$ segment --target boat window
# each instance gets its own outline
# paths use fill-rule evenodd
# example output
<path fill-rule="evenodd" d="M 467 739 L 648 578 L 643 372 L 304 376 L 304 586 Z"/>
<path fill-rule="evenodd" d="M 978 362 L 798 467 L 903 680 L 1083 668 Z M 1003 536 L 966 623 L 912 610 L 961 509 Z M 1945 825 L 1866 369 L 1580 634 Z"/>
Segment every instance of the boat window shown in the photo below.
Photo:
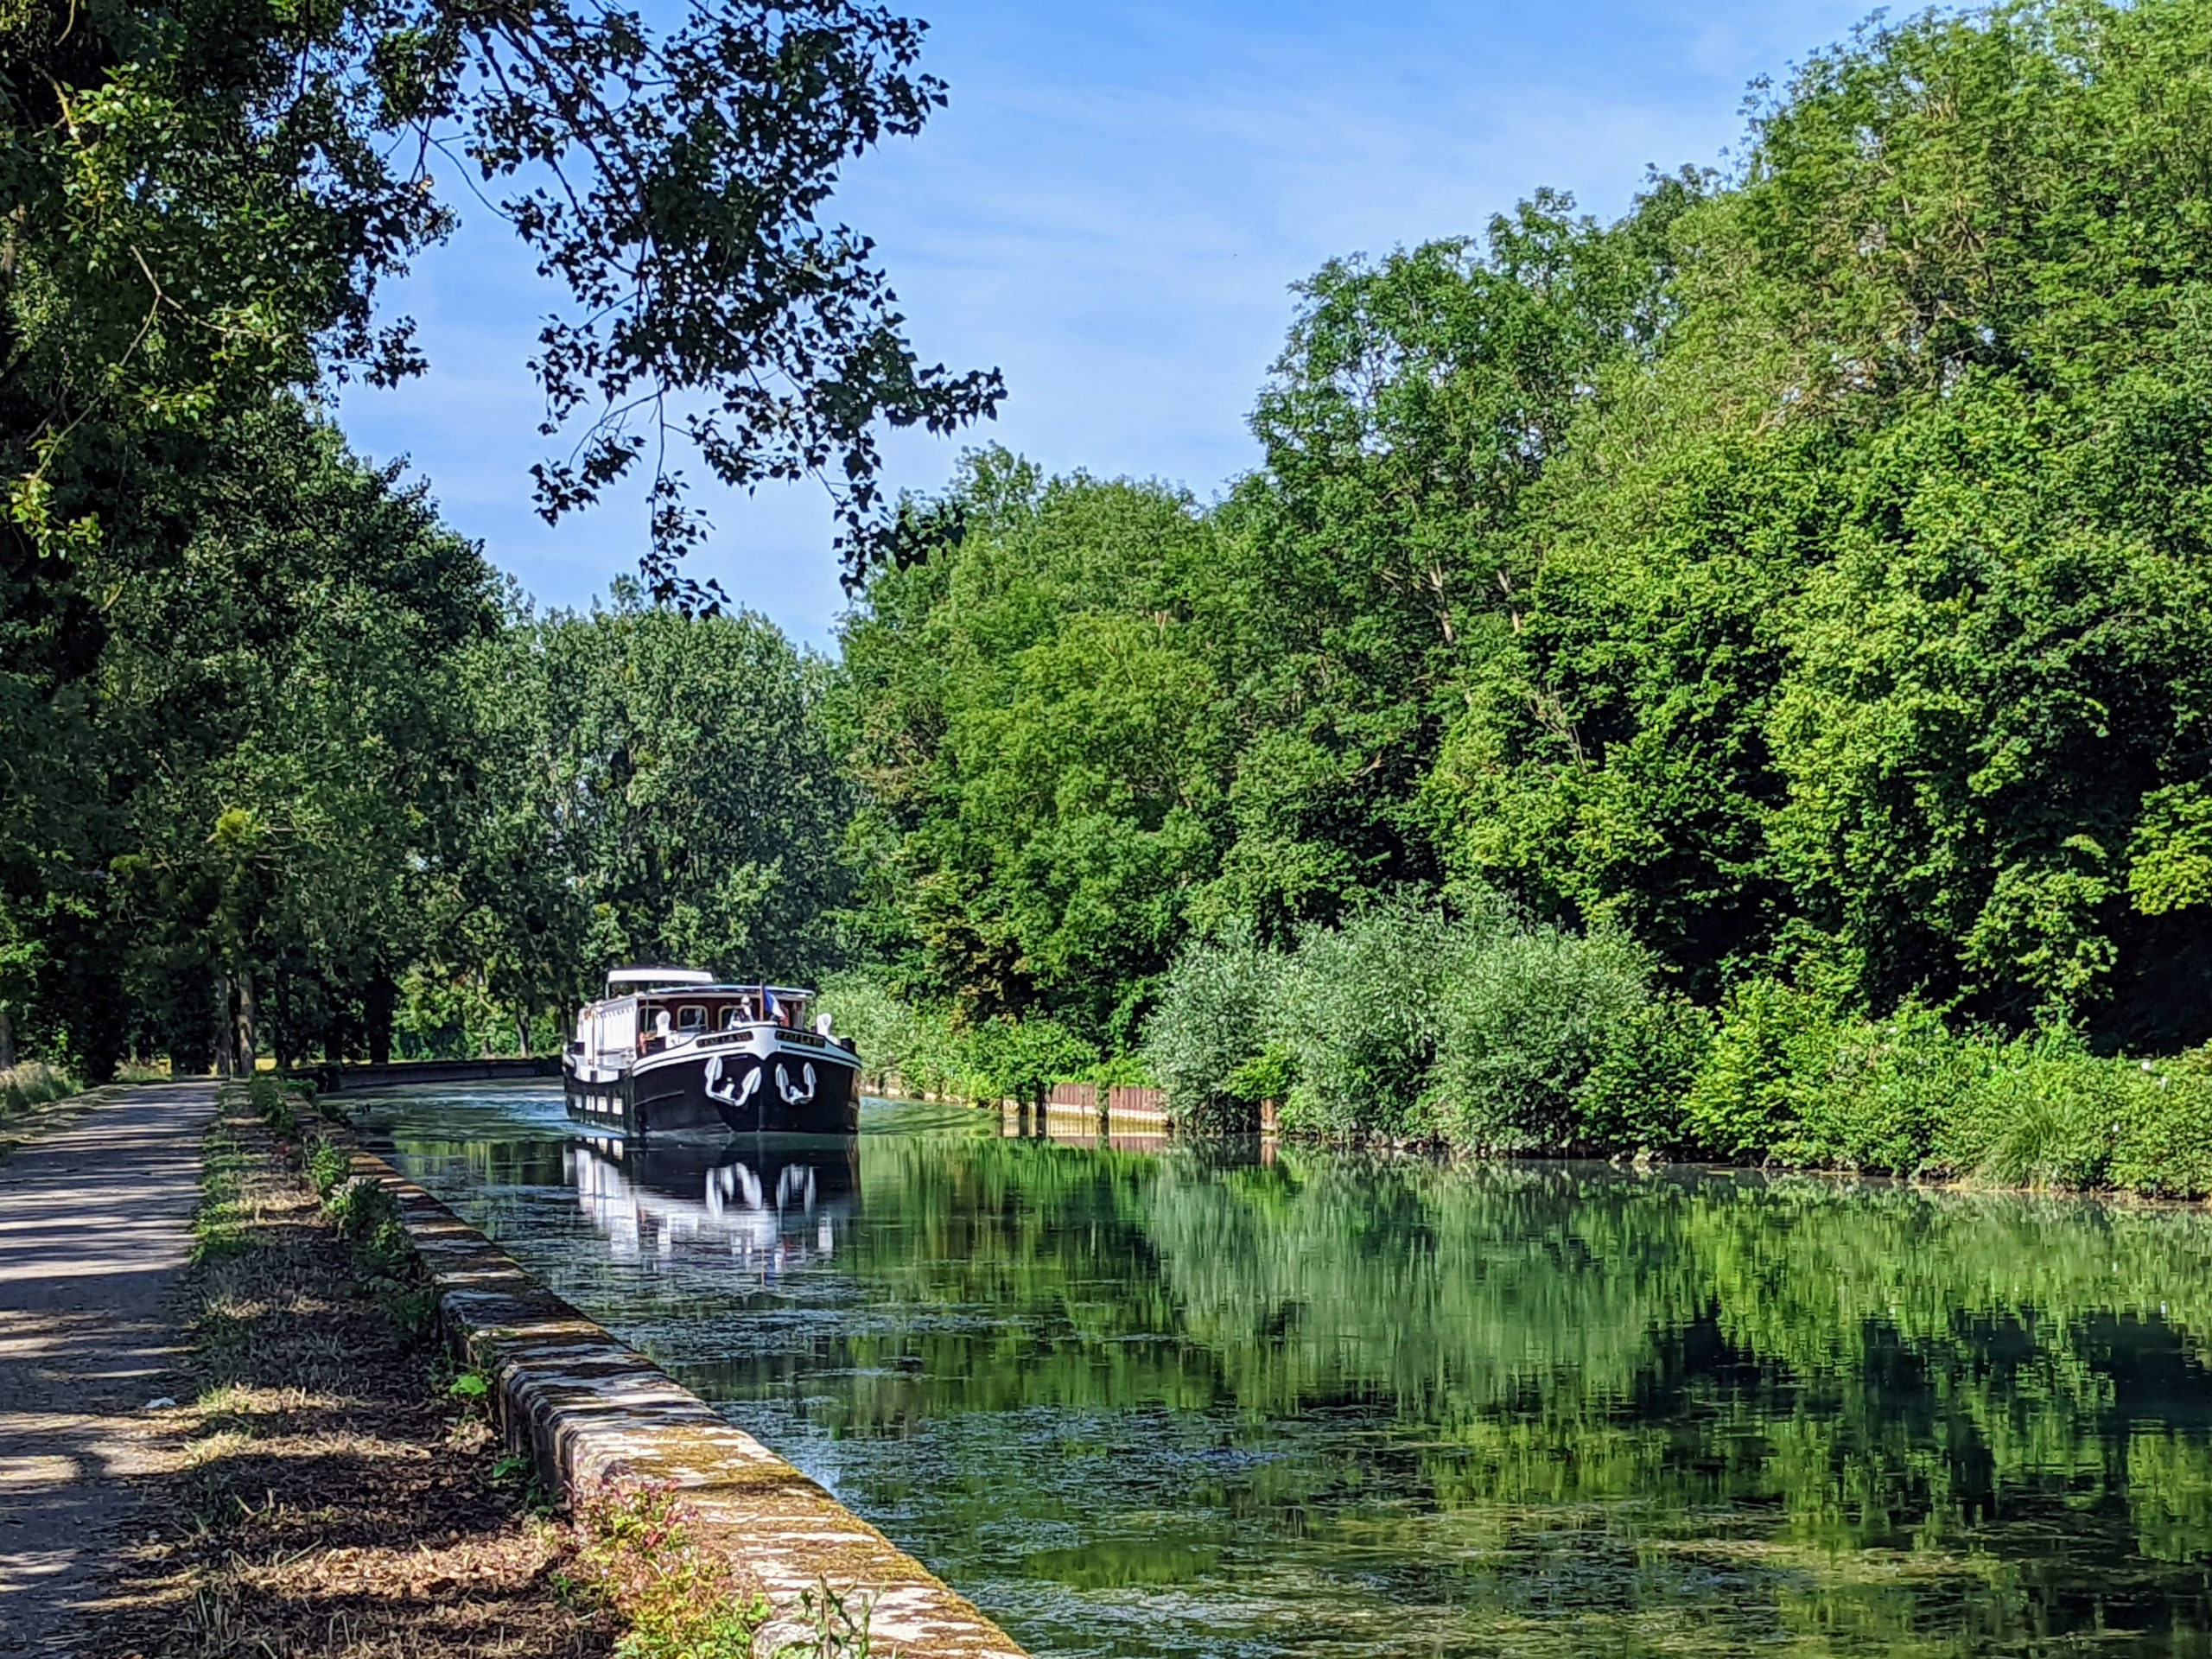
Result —
<path fill-rule="evenodd" d="M 678 1029 L 687 1032 L 698 1032 L 705 1027 L 706 1012 L 703 1007 L 695 1005 L 682 1007 L 678 1012 Z"/>
<path fill-rule="evenodd" d="M 721 1030 L 732 1030 L 738 1028 L 742 1021 L 742 1011 L 739 1007 L 734 1005 L 724 1007 L 721 1013 Z"/>

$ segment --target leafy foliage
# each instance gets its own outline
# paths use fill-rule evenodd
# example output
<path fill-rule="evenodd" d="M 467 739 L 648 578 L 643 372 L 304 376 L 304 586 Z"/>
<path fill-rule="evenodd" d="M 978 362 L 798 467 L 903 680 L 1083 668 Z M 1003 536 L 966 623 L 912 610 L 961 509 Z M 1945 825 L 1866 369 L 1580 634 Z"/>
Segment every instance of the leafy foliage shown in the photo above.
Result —
<path fill-rule="evenodd" d="M 613 606 L 585 613 L 519 614 L 461 658 L 471 732 L 465 772 L 466 808 L 448 866 L 429 896 L 434 928 L 410 989 L 410 1020 L 420 1039 L 488 1039 L 500 1009 L 510 1010 L 505 1031 L 534 1027 L 531 1010 L 566 1007 L 594 991 L 606 964 L 628 959 L 696 962 L 747 976 L 811 977 L 832 964 L 836 941 L 824 919 L 847 892 L 836 847 L 850 810 L 849 792 L 819 718 L 827 670 L 751 612 L 688 617 L 619 586 Z"/>
<path fill-rule="evenodd" d="M 1179 1125 L 1208 1131 L 1247 1131 L 1257 1125 L 1253 1109 L 1264 1096 L 1249 1092 L 1277 1085 L 1277 1099 L 1291 1082 L 1289 1054 L 1278 1047 L 1277 1077 L 1263 1076 L 1276 1031 L 1287 957 L 1262 944 L 1249 923 L 1213 941 L 1196 940 L 1178 957 L 1162 987 L 1160 1006 L 1147 1022 L 1144 1046 L 1145 1059 L 1163 1088 L 1169 1116 Z"/>
<path fill-rule="evenodd" d="M 925 565 L 880 576 L 844 635 L 845 671 L 836 709 L 846 747 L 869 803 L 852 842 L 863 875 L 860 938 L 893 963 L 902 988 L 924 999 L 949 998 L 973 1025 L 1000 1016 L 1050 1013 L 1088 1040 L 1131 1046 L 1152 977 L 1166 969 L 1198 888 L 1218 861 L 1223 811 L 1217 760 L 1224 744 L 1217 683 L 1207 665 L 1212 537 L 1189 499 L 1163 489 L 1077 479 L 1052 484 L 1001 452 L 973 456 L 958 493 L 968 527 L 961 544 Z"/>
<path fill-rule="evenodd" d="M 365 467 L 281 387 L 334 363 L 403 373 L 405 340 L 373 325 L 374 280 L 444 226 L 414 161 L 363 136 L 422 132 L 512 185 L 511 210 L 584 307 L 549 330 L 543 372 L 583 448 L 543 480 L 559 512 L 642 464 L 673 394 L 709 462 L 738 481 L 849 463 L 848 527 L 874 509 L 871 422 L 940 423 L 988 410 L 990 383 L 917 369 L 863 243 L 813 217 L 840 159 L 918 125 L 941 94 L 913 69 L 914 27 L 867 8 L 708 9 L 662 36 L 623 15 L 320 14 L 181 40 L 28 18 L 7 40 L 29 205 L 4 289 L 22 348 L 0 378 L 0 435 L 23 483 L 0 578 L 0 713 L 24 741 L 0 760 L 0 1037 L 105 1077 L 123 1046 L 201 1062 L 258 1025 L 285 1057 L 422 1043 L 533 1045 L 608 957 L 665 954 L 807 976 L 851 964 L 831 1003 L 880 1065 L 928 1090 L 1033 1097 L 1057 1077 L 1152 1067 L 1186 1124 L 1239 1127 L 1262 1098 L 1307 1133 L 2193 1189 L 2202 1166 L 2196 1050 L 2212 1034 L 2212 15 L 2186 0 L 2026 0 L 1870 24 L 1758 96 L 1732 172 L 1656 174 L 1611 225 L 1542 190 L 1473 236 L 1331 263 L 1310 280 L 1252 416 L 1262 463 L 1211 505 L 1160 483 L 1047 476 L 1003 450 L 972 454 L 941 498 L 905 503 L 829 667 L 748 615 L 690 617 L 660 603 L 686 518 L 664 478 L 655 581 L 586 617 L 528 613 L 397 474 Z M 298 233 L 296 269 L 189 294 L 149 253 L 221 270 L 248 207 Z M 188 179 L 221 160 L 197 219 L 116 178 Z M 107 119 L 73 135 L 55 98 L 84 91 Z M 284 196 L 310 152 L 331 175 Z"/>
<path fill-rule="evenodd" d="M 1935 1056 L 1949 1039 L 2073 1029 L 2097 1052 L 2174 1049 L 2212 1037 L 2208 813 L 2208 402 L 2207 14 L 2184 1 L 2027 0 L 1868 25 L 1755 97 L 1744 157 L 1730 175 L 1652 175 L 1626 216 L 1603 226 L 1541 190 L 1483 235 L 1331 263 L 1312 279 L 1252 418 L 1263 461 L 1206 513 L 1147 486 L 1045 480 L 1002 454 L 978 458 L 944 501 L 969 537 L 932 567 L 880 578 L 847 637 L 873 892 L 867 936 L 912 988 L 991 1013 L 1051 1014 L 1115 1052 L 1147 1027 L 1179 1053 L 1219 1055 L 1212 1090 L 1273 1039 L 1201 1036 L 1214 1014 L 1159 1007 L 1185 943 L 1243 930 L 1276 949 L 1310 937 L 1346 987 L 1401 983 L 1416 1014 L 1370 990 L 1300 993 L 1294 1119 L 1313 1128 L 1443 1129 L 1482 1145 L 1651 1144 L 1684 1128 L 1622 1094 L 1637 1075 L 1695 1090 L 1687 1134 L 1707 1149 L 1892 1165 L 1924 1154 L 1929 1101 L 1973 1074 Z M 1502 891 L 1544 934 L 1445 976 L 1360 918 L 1377 893 L 1406 891 L 1415 911 L 1460 889 Z M 1470 1055 L 1556 1040 L 1557 1077 L 1605 1072 L 1587 1115 L 1532 1047 L 1504 1065 L 1523 1091 L 1508 1104 L 1469 1059 L 1422 1108 L 1420 1085 L 1456 1024 Z M 1651 983 L 1724 1013 L 1711 1053 L 1680 1007 L 1637 1015 Z M 1817 1077 L 1823 1106 L 1800 1110 L 1791 1078 Z"/>
<path fill-rule="evenodd" d="M 815 473 L 830 480 L 856 567 L 867 560 L 878 514 L 876 424 L 947 429 L 995 409 L 996 373 L 954 373 L 918 359 L 868 238 L 822 217 L 842 167 L 888 137 L 912 136 L 945 98 L 942 84 L 916 69 L 923 27 L 880 7 L 836 0 L 788 8 L 737 0 L 693 8 L 666 29 L 631 11 L 558 3 L 495 10 L 426 1 L 296 10 L 200 1 L 180 13 L 143 4 L 21 6 L 0 29 L 0 69 L 16 218 L 0 296 L 11 350 L 0 394 L 0 440 L 17 530 L 49 556 L 81 552 L 98 535 L 108 503 L 98 477 L 117 435 L 189 426 L 333 372 L 386 383 L 421 369 L 409 322 L 378 321 L 378 289 L 455 222 L 454 181 L 499 213 L 567 293 L 532 365 L 546 392 L 545 435 L 582 422 L 574 450 L 537 468 L 539 507 L 550 518 L 588 503 L 643 462 L 652 470 L 649 581 L 658 597 L 699 594 L 675 562 L 700 531 L 666 448 L 675 437 L 734 487 Z"/>
<path fill-rule="evenodd" d="M 944 89 L 917 67 L 922 26 L 876 5 L 706 3 L 664 25 L 623 9 L 401 4 L 35 3 L 0 16 L 0 104 L 10 215 L 0 283 L 0 1066 L 22 1045 L 104 1078 L 126 1052 L 167 1052 L 190 1071 L 274 1042 L 278 1057 L 390 1051 L 404 983 L 480 1043 L 511 1014 L 520 1042 L 575 981 L 588 938 L 553 859 L 519 871 L 521 810 L 544 793 L 474 767 L 471 743 L 548 714 L 543 699 L 487 718 L 478 647 L 500 631 L 502 601 L 478 552 L 440 526 L 421 488 L 353 457 L 308 400 L 334 382 L 389 383 L 421 370 L 410 323 L 380 308 L 385 284 L 451 231 L 461 194 L 505 216 L 562 293 L 532 366 L 547 396 L 543 435 L 574 443 L 539 467 L 538 506 L 550 519 L 582 507 L 640 468 L 651 474 L 644 583 L 654 601 L 719 608 L 678 563 L 702 523 L 683 504 L 683 448 L 735 488 L 813 474 L 828 482 L 851 568 L 913 548 L 880 498 L 878 437 L 885 426 L 947 430 L 996 407 L 996 373 L 951 372 L 918 357 L 868 238 L 828 217 L 831 188 L 852 159 L 920 128 Z M 813 877 L 738 860 L 738 891 L 706 895 L 696 920 L 614 914 L 612 931 L 672 933 L 705 950 L 772 949 L 766 912 Z"/>

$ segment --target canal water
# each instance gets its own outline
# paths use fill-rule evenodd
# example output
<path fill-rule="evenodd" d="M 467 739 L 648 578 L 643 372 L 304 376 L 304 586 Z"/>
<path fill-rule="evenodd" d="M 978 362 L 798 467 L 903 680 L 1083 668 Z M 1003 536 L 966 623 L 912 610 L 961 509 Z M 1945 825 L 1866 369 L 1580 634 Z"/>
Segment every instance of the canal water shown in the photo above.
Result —
<path fill-rule="evenodd" d="M 1120 1148 L 1004 1136 L 995 1121 L 956 1109 L 871 1103 L 856 1141 L 750 1141 L 647 1153 L 572 1138 L 551 1091 L 483 1085 L 386 1098 L 373 1110 L 402 1166 L 554 1285 L 938 1571 L 1039 1656 L 1330 1656 L 2212 1654 L 2212 1221 L 2202 1212 L 1793 1179 L 1567 1166 L 1447 1166 L 1293 1148 Z"/>

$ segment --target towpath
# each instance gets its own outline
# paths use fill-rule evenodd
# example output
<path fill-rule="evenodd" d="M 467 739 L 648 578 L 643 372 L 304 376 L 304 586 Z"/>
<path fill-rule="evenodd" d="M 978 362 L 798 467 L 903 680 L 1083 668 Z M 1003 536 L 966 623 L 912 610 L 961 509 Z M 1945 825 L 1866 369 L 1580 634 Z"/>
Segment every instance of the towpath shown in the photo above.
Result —
<path fill-rule="evenodd" d="M 128 1478 L 157 1455 L 145 1405 L 178 1388 L 181 1342 L 173 1290 L 188 1257 L 201 1166 L 201 1137 L 214 1108 L 214 1084 L 188 1083 L 130 1089 L 0 1164 L 0 1653 L 71 1654 L 68 1631 L 95 1589 L 101 1567 L 131 1516 Z"/>

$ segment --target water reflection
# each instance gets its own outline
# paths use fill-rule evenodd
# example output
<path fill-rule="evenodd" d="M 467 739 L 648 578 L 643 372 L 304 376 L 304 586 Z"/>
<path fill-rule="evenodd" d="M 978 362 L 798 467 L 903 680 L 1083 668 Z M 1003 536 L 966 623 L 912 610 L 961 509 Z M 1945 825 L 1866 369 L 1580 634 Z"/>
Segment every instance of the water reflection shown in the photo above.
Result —
<path fill-rule="evenodd" d="M 393 1120 L 402 1160 L 539 1270 L 938 1568 L 1041 1655 L 1298 1655 L 1842 1654 L 2212 1651 L 2212 1280 L 2207 1213 L 1795 1180 L 1543 1166 L 1458 1167 L 1285 1148 L 1119 1149 L 1077 1136 L 1005 1135 L 992 1120 L 870 1109 L 859 1144 L 771 1164 L 746 1142 L 658 1167 L 569 1145 L 540 1103 L 516 1096 L 408 1103 Z"/>
<path fill-rule="evenodd" d="M 853 1138 L 808 1138 L 762 1135 L 718 1147 L 683 1143 L 626 1144 L 619 1139 L 576 1138 L 564 1153 L 563 1173 L 576 1192 L 581 1210 L 606 1238 L 616 1259 L 633 1262 L 649 1254 L 666 1259 L 680 1246 L 722 1250 L 741 1263 L 775 1274 L 835 1256 L 840 1231 L 849 1227 L 859 1204 L 858 1147 Z"/>

